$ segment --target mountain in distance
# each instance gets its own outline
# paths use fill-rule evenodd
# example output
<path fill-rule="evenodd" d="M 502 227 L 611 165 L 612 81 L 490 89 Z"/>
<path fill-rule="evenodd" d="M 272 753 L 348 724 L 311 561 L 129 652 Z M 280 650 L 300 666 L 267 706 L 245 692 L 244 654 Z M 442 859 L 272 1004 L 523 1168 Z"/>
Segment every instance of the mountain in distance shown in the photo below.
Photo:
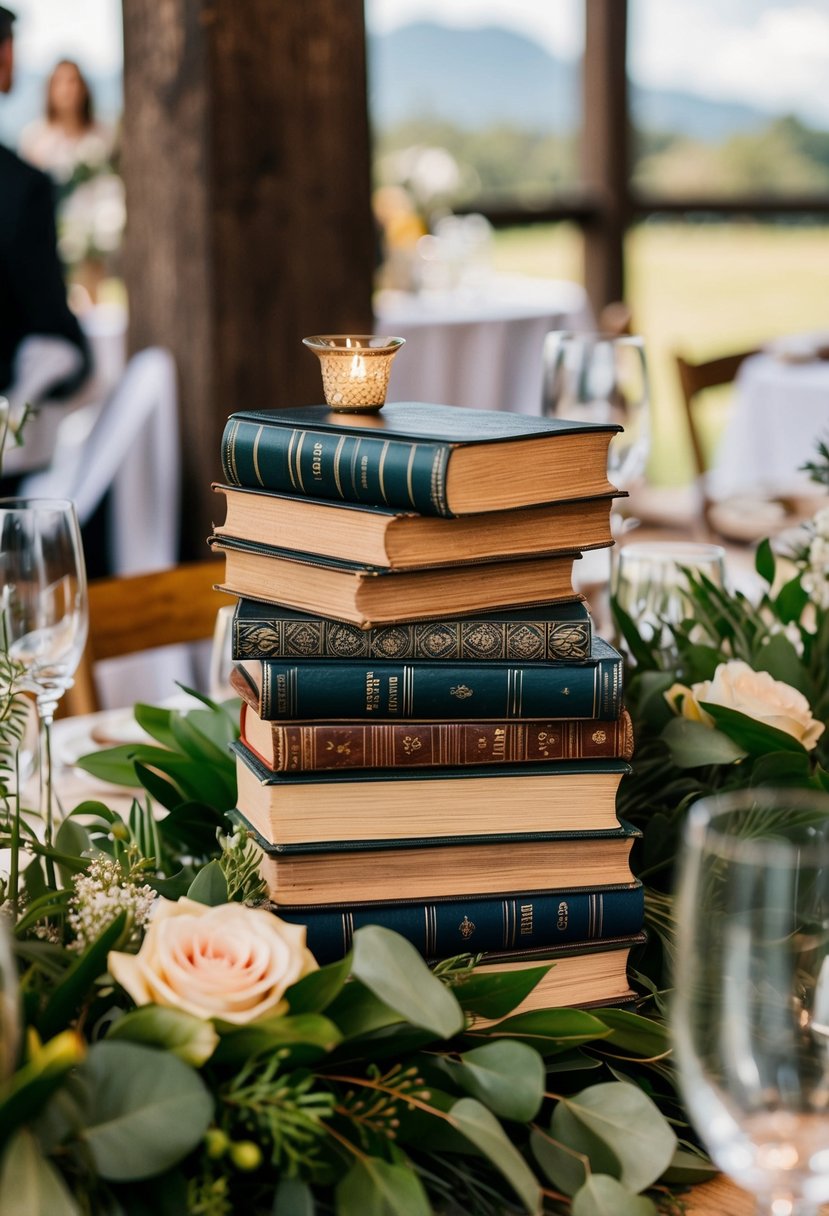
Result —
<path fill-rule="evenodd" d="M 414 117 L 444 119 L 471 131 L 505 124 L 526 130 L 562 134 L 574 130 L 581 120 L 580 62 L 557 58 L 529 37 L 501 27 L 457 28 L 424 21 L 402 26 L 386 34 L 369 36 L 369 93 L 374 125 L 384 131 Z M 749 105 L 682 92 L 644 88 L 634 84 L 631 88 L 631 104 L 635 125 L 642 130 L 672 133 L 715 143 L 733 134 L 758 131 L 766 127 L 775 115 Z"/>

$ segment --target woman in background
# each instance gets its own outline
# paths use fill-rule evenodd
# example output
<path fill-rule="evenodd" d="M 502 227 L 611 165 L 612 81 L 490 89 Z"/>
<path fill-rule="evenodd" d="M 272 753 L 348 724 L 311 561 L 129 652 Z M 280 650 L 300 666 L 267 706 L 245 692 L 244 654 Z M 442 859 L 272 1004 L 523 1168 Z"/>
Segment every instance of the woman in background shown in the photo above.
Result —
<path fill-rule="evenodd" d="M 48 80 L 46 94 L 46 117 L 28 125 L 22 133 L 20 149 L 22 157 L 51 175 L 61 192 L 70 192 L 77 181 L 100 171 L 111 155 L 112 140 L 109 130 L 95 120 L 91 90 L 77 63 L 70 60 L 60 60 Z"/>

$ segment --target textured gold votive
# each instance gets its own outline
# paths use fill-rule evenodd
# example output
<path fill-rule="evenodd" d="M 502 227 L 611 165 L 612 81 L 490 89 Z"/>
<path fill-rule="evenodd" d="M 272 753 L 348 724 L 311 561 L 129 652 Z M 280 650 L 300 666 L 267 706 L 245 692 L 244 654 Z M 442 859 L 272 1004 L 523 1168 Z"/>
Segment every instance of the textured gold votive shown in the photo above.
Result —
<path fill-rule="evenodd" d="M 334 412 L 376 412 L 384 406 L 392 359 L 406 341 L 400 337 L 361 335 L 318 335 L 301 339 L 303 343 L 320 358 L 325 399 Z"/>

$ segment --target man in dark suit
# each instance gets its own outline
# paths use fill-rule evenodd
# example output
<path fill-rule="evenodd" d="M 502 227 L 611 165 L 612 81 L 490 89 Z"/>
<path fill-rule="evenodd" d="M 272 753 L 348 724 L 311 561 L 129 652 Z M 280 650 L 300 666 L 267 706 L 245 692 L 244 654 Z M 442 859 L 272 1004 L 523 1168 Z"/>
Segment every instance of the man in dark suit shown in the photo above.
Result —
<path fill-rule="evenodd" d="M 74 391 L 90 373 L 89 349 L 76 317 L 68 307 L 60 260 L 57 253 L 53 194 L 50 179 L 0 144 L 0 395 L 9 395 L 14 409 L 22 380 L 29 381 L 41 399 L 57 399 Z M 10 92 L 13 76 L 13 13 L 0 5 L 0 93 Z M 21 344 L 33 337 L 47 340 L 35 359 L 36 367 L 25 372 L 21 365 Z"/>

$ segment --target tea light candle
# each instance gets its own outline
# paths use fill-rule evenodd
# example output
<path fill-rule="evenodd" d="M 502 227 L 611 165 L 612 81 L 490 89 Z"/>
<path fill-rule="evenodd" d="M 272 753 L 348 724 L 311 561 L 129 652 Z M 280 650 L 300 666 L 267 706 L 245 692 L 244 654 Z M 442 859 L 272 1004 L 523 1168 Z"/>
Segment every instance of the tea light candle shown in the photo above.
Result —
<path fill-rule="evenodd" d="M 400 337 L 361 335 L 319 335 L 302 339 L 303 343 L 320 359 L 325 400 L 334 412 L 376 412 L 384 405 L 392 360 L 406 340 Z"/>

